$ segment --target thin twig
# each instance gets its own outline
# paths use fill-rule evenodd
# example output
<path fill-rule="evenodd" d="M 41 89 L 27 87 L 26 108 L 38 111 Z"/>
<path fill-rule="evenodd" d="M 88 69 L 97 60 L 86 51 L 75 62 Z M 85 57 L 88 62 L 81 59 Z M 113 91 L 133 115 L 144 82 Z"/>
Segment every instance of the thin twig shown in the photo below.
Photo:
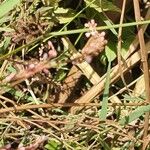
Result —
<path fill-rule="evenodd" d="M 51 108 L 64 107 L 84 107 L 88 106 L 92 107 L 94 106 L 99 107 L 102 105 L 98 103 L 64 103 L 66 104 L 62 103 L 52 103 L 50 104 L 43 104 L 35 105 L 37 104 L 27 105 L 28 104 L 24 105 L 11 107 L 0 109 L 0 114 L 14 111 L 15 112 L 16 112 L 29 109 L 47 108 Z M 141 103 L 123 103 L 125 104 L 121 103 L 113 103 L 107 105 L 114 107 L 117 106 L 139 106 L 146 105 L 143 102 Z"/>
<path fill-rule="evenodd" d="M 58 58 L 62 56 L 59 56 L 57 58 L 50 60 L 49 59 L 47 60 L 42 61 L 37 64 L 32 64 L 35 66 L 32 68 L 28 68 L 24 70 L 22 70 L 18 73 L 13 75 L 12 79 L 9 80 L 11 81 L 7 81 L 5 78 L 2 82 L 1 80 L 2 85 L 6 85 L 7 87 L 7 83 L 9 87 L 12 87 L 22 82 L 26 79 L 30 78 L 31 77 L 37 73 L 41 72 L 44 69 L 54 68 L 58 68 L 64 64 L 64 65 L 70 61 L 72 61 L 74 60 L 70 60 L 68 57 L 67 60 L 65 62 L 62 60 L 58 60 L 60 59 Z M 76 56 L 75 54 L 74 59 L 77 59 L 82 57 L 82 55 L 81 55 Z M 0 90 L 0 94 L 2 94 L 6 92 L 6 90 L 2 89 Z"/>
<path fill-rule="evenodd" d="M 122 61 L 121 49 L 122 45 L 122 36 L 121 38 L 122 32 L 122 27 L 119 27 L 118 36 L 118 40 L 117 53 L 118 63 L 120 76 L 122 80 L 124 85 L 129 93 L 130 93 L 129 89 L 124 78 L 124 75 L 123 74 L 121 65 Z M 124 0 L 122 6 L 122 10 L 120 20 L 120 25 L 124 24 L 123 23 L 124 16 L 126 3 L 126 0 Z"/>
<path fill-rule="evenodd" d="M 89 29 L 78 29 L 74 30 L 65 31 L 57 32 L 59 31 L 55 32 L 51 32 L 47 34 L 41 36 L 32 41 L 25 45 L 21 46 L 18 48 L 14 50 L 10 53 L 8 53 L 4 55 L 0 56 L 0 60 L 4 60 L 5 59 L 11 55 L 16 53 L 20 51 L 24 48 L 28 47 L 35 44 L 32 48 L 34 47 L 34 48 L 38 46 L 40 44 L 36 44 L 37 42 L 41 41 L 41 40 L 45 41 L 55 36 L 69 35 L 71 34 L 82 33 L 90 31 Z M 100 31 L 105 30 L 107 30 L 121 27 L 128 27 L 138 25 L 145 25 L 150 23 L 150 20 L 145 20 L 147 21 L 142 21 L 129 23 L 125 23 L 121 25 L 119 24 L 112 25 L 108 26 L 104 26 L 96 27 L 96 30 Z M 44 37 L 48 37 L 45 40 L 44 39 Z"/>
<path fill-rule="evenodd" d="M 95 85 L 86 93 L 81 97 L 74 102 L 76 103 L 88 103 L 92 101 L 93 99 L 94 98 L 104 90 L 104 88 L 106 73 L 103 77 L 102 75 L 100 82 L 96 85 Z M 122 64 L 123 73 L 127 72 L 130 68 L 132 68 L 139 60 L 140 62 L 140 59 L 139 52 L 136 52 L 126 60 L 127 65 L 123 65 L 125 64 Z M 111 80 L 111 84 L 115 82 L 120 78 L 120 74 L 118 73 L 119 69 L 118 70 L 118 65 L 116 65 L 116 66 L 112 68 L 111 74 L 110 76 Z M 71 110 L 72 113 L 74 113 L 82 109 L 84 107 L 72 107 Z M 150 42 L 148 42 L 146 46 L 147 50 L 150 48 Z M 126 66 L 127 66 L 129 67 L 127 68 Z"/>
<path fill-rule="evenodd" d="M 66 125 L 72 123 L 70 121 L 62 120 L 61 121 L 57 120 L 50 120 L 50 118 L 44 118 L 44 120 L 41 120 L 41 118 L 32 119 L 30 118 L 31 119 L 17 118 L 7 118 L 7 121 L 15 121 L 22 120 L 20 121 L 26 120 L 24 121 L 28 120 L 29 123 L 34 123 L 38 125 L 40 125 L 37 123 L 42 123 L 47 122 L 45 123 L 49 122 L 54 125 Z M 130 140 L 135 140 L 135 138 L 133 136 L 126 134 L 126 132 L 120 127 L 112 121 L 108 120 L 106 120 L 105 124 L 108 125 L 107 132 L 109 130 L 115 134 L 118 135 L 128 138 Z M 100 129 L 99 124 L 103 122 L 100 122 L 99 118 L 94 118 L 93 120 L 93 124 L 92 121 L 90 124 L 83 122 L 74 122 L 71 124 L 73 124 L 80 127 L 86 127 L 84 128 L 95 130 L 96 128 L 98 133 Z M 113 131 L 111 127 L 113 127 L 117 129 L 117 130 Z M 105 130 L 105 131 L 100 132 L 100 134 L 102 134 L 107 131 Z M 143 143 L 143 141 L 139 139 L 138 141 Z M 60 128 L 58 131 L 59 132 L 61 132 Z M 4 120 L 2 119 L 4 118 L 0 119 L 0 120 Z M 43 128 L 43 129 L 47 130 L 44 128 Z"/>
<path fill-rule="evenodd" d="M 144 38 L 143 31 L 143 29 L 138 26 L 137 27 L 138 31 L 138 35 L 141 49 L 140 48 L 141 52 L 141 60 L 143 65 L 144 75 L 145 86 L 146 96 L 146 102 L 150 103 L 150 90 L 149 73 L 147 59 L 148 55 L 146 49 Z M 141 21 L 140 9 L 139 5 L 139 1 L 137 0 L 133 0 L 134 4 L 134 6 L 135 18 L 137 22 L 140 21 Z M 143 138 L 143 142 L 146 138 L 148 133 L 149 120 L 149 117 L 150 113 L 148 111 L 145 116 L 144 131 Z M 143 145 L 142 150 L 145 150 L 147 146 L 147 144 L 146 146 L 144 141 Z"/>
<path fill-rule="evenodd" d="M 39 105 L 40 103 L 36 97 L 36 96 L 33 91 L 31 87 L 28 79 L 26 79 L 25 82 L 26 82 L 27 88 L 33 99 L 33 103 Z M 42 108 L 39 108 L 39 112 L 40 112 L 42 116 L 45 116 L 44 112 Z"/>
<path fill-rule="evenodd" d="M 24 121 L 37 127 L 41 129 L 45 132 L 50 134 L 50 135 L 54 137 L 61 142 L 66 146 L 72 150 L 75 150 L 65 141 L 64 141 L 60 138 L 54 134 L 49 130 L 38 124 L 28 120 L 29 119 L 23 119 Z"/>
<path fill-rule="evenodd" d="M 5 103 L 0 100 L 0 104 L 4 107 L 6 108 L 4 109 L 9 109 L 9 107 L 7 107 Z M 22 126 L 22 127 L 26 129 L 26 127 L 23 122 L 20 121 L 16 123 L 18 123 L 18 124 Z M 12 102 L 10 101 L 12 100 L 8 100 L 10 99 L 3 97 L 5 96 L 0 96 L 0 98 L 5 100 L 6 101 Z M 15 113 L 10 111 L 11 116 L 15 117 L 16 116 Z M 14 106 L 16 106 L 15 104 Z M 13 104 L 14 104 L 14 103 L 13 102 Z"/>

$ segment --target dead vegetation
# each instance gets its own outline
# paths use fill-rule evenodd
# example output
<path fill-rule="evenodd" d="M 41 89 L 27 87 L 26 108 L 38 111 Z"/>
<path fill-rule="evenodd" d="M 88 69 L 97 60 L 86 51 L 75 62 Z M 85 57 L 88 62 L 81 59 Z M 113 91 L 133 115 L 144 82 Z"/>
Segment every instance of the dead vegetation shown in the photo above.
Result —
<path fill-rule="evenodd" d="M 150 42 L 149 38 L 150 8 L 150 2 L 145 0 L 122 1 L 122 2 L 104 0 L 104 1 L 91 0 L 69 1 L 56 0 L 48 1 L 44 0 L 26 1 L 19 1 L 7 0 L 1 1 L 0 10 L 0 61 L 1 65 L 0 72 L 0 131 L 0 150 L 10 150 L 14 149 L 23 150 L 46 149 L 48 150 L 71 149 L 75 150 L 120 149 L 149 149 L 149 144 L 150 140 L 149 133 L 150 89 L 149 84 L 149 56 Z"/>

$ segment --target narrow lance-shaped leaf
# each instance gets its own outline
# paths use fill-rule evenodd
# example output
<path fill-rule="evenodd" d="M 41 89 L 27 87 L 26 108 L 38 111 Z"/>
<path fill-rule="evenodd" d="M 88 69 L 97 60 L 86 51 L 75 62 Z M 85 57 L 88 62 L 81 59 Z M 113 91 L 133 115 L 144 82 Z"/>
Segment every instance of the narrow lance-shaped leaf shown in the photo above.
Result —
<path fill-rule="evenodd" d="M 111 61 L 109 60 L 108 68 L 107 71 L 106 80 L 104 92 L 103 97 L 102 103 L 102 107 L 100 111 L 99 109 L 99 112 L 98 112 L 100 120 L 105 120 L 107 116 L 107 113 L 108 109 L 107 111 L 108 106 L 108 102 L 109 92 L 110 76 Z"/>
<path fill-rule="evenodd" d="M 20 2 L 22 1 L 20 0 L 8 0 L 4 1 L 1 5 L 0 3 L 0 18 L 1 18 L 10 11 Z"/>
<path fill-rule="evenodd" d="M 146 105 L 148 106 L 141 106 L 136 109 L 127 116 L 123 117 L 119 122 L 121 125 L 125 125 L 129 123 L 130 123 L 138 118 L 143 115 L 147 112 L 150 111 L 150 105 Z"/>

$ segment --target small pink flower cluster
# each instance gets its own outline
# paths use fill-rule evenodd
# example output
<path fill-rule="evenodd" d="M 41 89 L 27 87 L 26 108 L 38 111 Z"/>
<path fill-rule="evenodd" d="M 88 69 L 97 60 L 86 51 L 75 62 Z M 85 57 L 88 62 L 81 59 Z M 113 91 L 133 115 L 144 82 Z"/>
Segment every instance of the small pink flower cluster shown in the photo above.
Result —
<path fill-rule="evenodd" d="M 85 24 L 85 27 L 88 27 L 90 30 L 91 31 L 85 34 L 87 36 L 85 37 L 90 37 L 88 41 L 84 47 L 81 52 L 84 57 L 84 58 L 89 64 L 92 61 L 93 57 L 94 57 L 100 54 L 104 49 L 106 44 L 107 44 L 107 40 L 105 38 L 105 32 L 103 32 L 99 33 L 96 29 L 97 23 L 94 22 L 96 21 L 92 19 L 92 20 Z"/>
<path fill-rule="evenodd" d="M 85 27 L 88 28 L 89 28 L 90 32 L 85 33 L 85 35 L 88 39 L 90 36 L 93 36 L 99 33 L 98 32 L 96 29 L 97 24 L 93 18 L 92 20 L 87 23 L 85 23 Z"/>
<path fill-rule="evenodd" d="M 45 61 L 50 60 L 56 57 L 57 57 L 57 52 L 54 47 L 51 41 L 48 41 L 47 45 L 45 45 L 41 44 L 41 47 L 39 49 L 39 60 L 41 61 Z M 34 70 L 35 68 L 38 63 L 39 62 L 33 62 L 35 63 L 31 63 L 28 65 L 28 69 L 30 70 Z M 49 70 L 45 68 L 44 70 L 43 68 L 43 72 L 46 74 L 50 73 L 49 72 Z M 47 51 L 49 52 L 44 52 L 45 49 L 49 50 Z"/>
<path fill-rule="evenodd" d="M 44 50 L 45 48 L 43 44 L 41 44 L 41 47 L 39 49 L 39 55 L 40 61 L 46 60 L 49 59 L 49 60 L 56 57 L 57 56 L 57 52 L 54 47 L 51 41 L 48 41 L 47 47 L 48 51 L 49 52 L 44 52 Z"/>

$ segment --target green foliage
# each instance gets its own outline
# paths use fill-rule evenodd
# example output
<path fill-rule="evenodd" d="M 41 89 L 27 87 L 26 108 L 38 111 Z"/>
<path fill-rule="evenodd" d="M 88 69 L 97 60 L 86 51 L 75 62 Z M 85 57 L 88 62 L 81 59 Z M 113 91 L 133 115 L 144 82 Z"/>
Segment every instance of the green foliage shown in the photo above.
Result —
<path fill-rule="evenodd" d="M 66 9 L 59 7 L 54 11 L 54 12 L 56 16 L 56 17 L 58 20 L 60 24 L 65 24 L 72 21 L 75 15 L 75 11 L 74 11 L 70 9 Z"/>
<path fill-rule="evenodd" d="M 110 2 L 107 0 L 95 0 L 93 3 L 92 1 L 94 0 L 92 0 L 84 0 L 87 6 L 88 5 L 90 4 L 90 7 L 95 9 L 100 13 L 103 11 L 112 11 L 121 12 L 121 10 L 115 5 L 111 2 Z M 92 2 L 92 4 L 90 3 Z"/>
<path fill-rule="evenodd" d="M 122 58 L 123 56 L 124 58 L 128 50 L 130 45 L 133 41 L 135 37 L 135 34 L 132 32 L 134 28 L 133 27 L 129 27 L 127 28 L 123 28 L 122 35 L 121 51 Z M 117 37 L 114 37 L 114 34 L 110 34 L 110 39 L 105 49 L 105 54 L 107 57 L 111 56 L 111 61 L 115 60 L 117 56 L 116 54 L 117 50 L 117 46 L 118 42 Z"/>
<path fill-rule="evenodd" d="M 98 111 L 100 112 L 98 112 L 100 120 L 105 120 L 107 116 L 108 107 L 108 103 L 109 91 L 110 80 L 110 76 L 111 62 L 111 57 L 108 58 L 109 62 L 106 76 L 106 82 L 104 91 L 103 96 L 102 102 L 102 106 L 101 110 Z"/>
<path fill-rule="evenodd" d="M 130 26 L 132 27 L 124 28 L 123 27 L 122 40 L 122 47 L 121 51 L 122 57 L 124 57 L 128 50 L 130 45 L 133 41 L 135 37 L 135 33 L 132 31 L 134 31 L 134 27 Z"/>
<path fill-rule="evenodd" d="M 13 9 L 14 9 L 15 6 L 21 2 L 21 0 L 7 0 L 3 2 L 0 6 L 0 19 L 10 11 Z"/>
<path fill-rule="evenodd" d="M 110 61 L 114 61 L 112 60 L 116 59 L 116 46 L 114 42 L 112 41 L 110 41 L 107 45 L 105 49 L 105 54 Z"/>
<path fill-rule="evenodd" d="M 51 139 L 51 141 L 50 139 L 46 145 L 45 144 L 45 149 L 48 150 L 60 150 L 62 148 L 60 142 L 56 141 L 55 139 Z"/>
<path fill-rule="evenodd" d="M 137 119 L 141 116 L 145 114 L 145 113 L 150 111 L 150 105 L 146 105 L 148 106 L 141 106 L 137 108 L 133 111 L 127 116 L 123 117 L 119 122 L 121 125 L 125 125 L 128 124 Z"/>
<path fill-rule="evenodd" d="M 97 19 L 97 20 L 101 20 L 99 22 L 101 25 L 103 21 L 108 27 L 112 25 L 113 25 L 112 21 L 109 19 L 105 13 L 105 11 L 113 11 L 120 12 L 119 8 L 116 7 L 113 3 L 106 0 L 105 1 L 101 1 L 95 0 L 86 11 L 87 11 L 89 16 L 91 17 L 91 16 Z M 115 36 L 117 36 L 117 34 L 116 30 L 112 28 L 113 29 L 110 29 Z M 87 0 L 85 1 L 87 5 L 88 5 L 93 1 L 89 0 Z M 90 9 L 91 8 L 93 9 Z"/>
<path fill-rule="evenodd" d="M 4 37 L 4 39 L 0 44 L 0 54 L 3 54 L 7 52 L 7 49 L 11 41 L 11 38 L 9 37 Z"/>
<path fill-rule="evenodd" d="M 111 82 L 111 66 L 117 65 L 118 28 L 123 26 L 122 40 L 121 56 L 125 57 L 130 45 L 134 40 L 137 34 L 134 26 L 140 24 L 149 24 L 150 20 L 139 22 L 129 22 L 129 18 L 134 21 L 134 18 L 128 14 L 133 11 L 127 9 L 127 14 L 125 16 L 124 23 L 120 26 L 119 21 L 114 23 L 108 16 L 108 12 L 121 13 L 120 7 L 119 9 L 113 0 L 83 0 L 78 1 L 70 0 L 14 0 L 3 0 L 0 5 L 0 61 L 0 76 L 2 84 L 0 86 L 0 113 L 1 117 L 0 124 L 0 132 L 1 136 L 0 143 L 0 147 L 13 143 L 11 149 L 16 144 L 33 145 L 41 141 L 36 141 L 37 137 L 44 135 L 49 138 L 44 148 L 50 150 L 72 149 L 77 150 L 98 149 L 115 150 L 139 148 L 142 144 L 140 140 L 143 130 L 137 126 L 131 125 L 135 121 L 143 122 L 143 117 L 145 113 L 150 111 L 150 105 L 140 106 L 130 106 L 131 102 L 132 104 L 145 101 L 145 96 L 136 97 L 130 96 L 127 90 L 121 93 L 122 81 L 118 78 L 117 86 L 110 86 Z M 63 86 L 64 81 L 73 65 L 77 66 L 78 61 L 71 62 L 70 58 L 73 52 L 82 49 L 88 40 L 83 33 L 90 31 L 83 26 L 93 18 L 98 25 L 97 30 L 102 31 L 106 30 L 106 37 L 108 43 L 104 50 L 100 55 L 102 64 L 94 58 L 92 63 L 90 64 L 98 74 L 99 76 L 96 84 L 92 86 L 91 81 L 84 78 L 84 82 L 79 80 L 79 86 L 71 87 Z M 45 54 L 48 54 L 50 49 L 46 43 L 50 39 L 58 53 L 58 57 L 52 60 L 48 60 L 48 62 L 54 62 L 54 68 L 48 67 L 44 70 L 37 72 L 25 81 L 19 83 L 20 78 L 16 81 L 14 77 L 8 81 L 11 73 L 16 73 L 15 76 L 21 71 L 28 70 L 30 74 L 33 71 L 30 65 L 40 63 L 39 48 L 43 45 Z M 89 107 L 81 103 L 85 107 L 80 111 L 75 114 L 71 114 L 70 107 L 81 107 L 75 102 L 80 102 L 83 96 L 88 90 L 92 90 L 87 94 L 94 99 L 90 99 L 94 104 L 89 103 Z M 95 87 L 105 80 L 104 92 L 98 88 L 100 98 L 95 98 L 96 96 L 91 86 Z M 59 93 L 63 94 L 67 97 L 66 104 L 58 104 L 60 96 Z M 61 37 L 65 37 L 71 43 L 62 41 Z M 102 105 L 99 107 L 99 100 L 102 96 Z M 144 6 L 140 12 L 147 12 Z M 18 69 L 15 65 L 19 65 L 24 69 Z M 88 95 L 83 103 L 86 103 L 89 99 Z M 134 89 L 134 85 L 132 85 L 131 94 Z M 19 142 L 29 137 L 25 142 Z M 128 81 L 133 82 L 134 77 Z M 134 76 L 131 69 L 130 74 Z M 115 97 L 116 92 L 120 93 Z M 87 74 L 83 70 L 83 75 Z M 8 83 L 4 83 L 6 78 Z M 17 138 L 17 142 L 12 141 Z M 70 90 L 66 91 L 66 87 Z M 64 44 L 69 44 L 68 47 Z M 14 111 L 8 111 L 14 109 Z"/>
<path fill-rule="evenodd" d="M 11 73 L 17 73 L 17 70 L 11 65 L 9 66 L 8 66 L 7 70 Z"/>
<path fill-rule="evenodd" d="M 65 69 L 61 68 L 62 69 L 58 70 L 57 74 L 55 75 L 54 80 L 58 82 L 62 81 L 66 76 L 67 72 L 66 73 Z M 67 70 L 68 70 L 68 69 L 67 68 Z"/>

